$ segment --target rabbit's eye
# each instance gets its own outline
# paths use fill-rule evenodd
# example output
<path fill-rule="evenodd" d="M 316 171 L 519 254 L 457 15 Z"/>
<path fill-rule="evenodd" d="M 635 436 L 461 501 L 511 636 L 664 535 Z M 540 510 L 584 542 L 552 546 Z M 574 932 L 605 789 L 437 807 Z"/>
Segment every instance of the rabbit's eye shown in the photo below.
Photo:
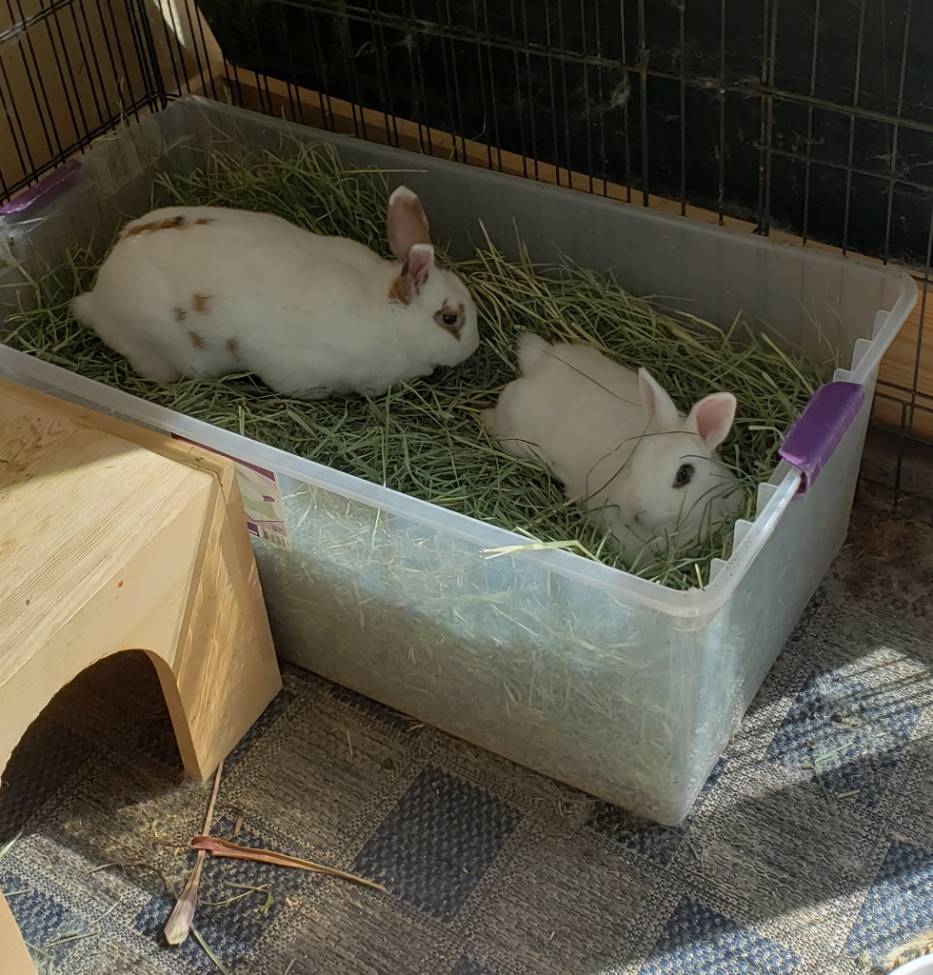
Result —
<path fill-rule="evenodd" d="M 434 317 L 435 323 L 452 334 L 455 338 L 460 339 L 460 332 L 464 324 L 464 316 L 463 312 L 457 309 L 451 309 L 448 305 L 435 313 Z"/>
<path fill-rule="evenodd" d="M 691 482 L 694 472 L 694 468 L 692 464 L 682 464 L 679 468 L 675 476 L 673 488 L 683 488 Z"/>

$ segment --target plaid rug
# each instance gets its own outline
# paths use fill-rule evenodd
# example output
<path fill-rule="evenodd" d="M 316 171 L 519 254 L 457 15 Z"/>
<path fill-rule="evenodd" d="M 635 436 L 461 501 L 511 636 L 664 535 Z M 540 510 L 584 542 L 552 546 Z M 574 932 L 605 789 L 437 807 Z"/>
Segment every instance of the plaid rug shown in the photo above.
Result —
<path fill-rule="evenodd" d="M 896 946 L 933 923 L 932 709 L 933 525 L 928 508 L 919 504 L 891 513 L 888 492 L 861 489 L 848 544 L 798 626 L 685 825 L 674 829 L 651 825 L 292 668 L 285 671 L 285 688 L 226 764 L 213 832 L 271 848 L 364 874 L 385 884 L 386 894 L 338 880 L 247 862 L 207 860 L 196 923 L 200 936 L 175 949 L 163 945 L 161 928 L 194 860 L 187 843 L 201 828 L 210 789 L 180 782 L 180 764 L 154 674 L 145 658 L 126 655 L 102 663 L 64 691 L 30 730 L 8 767 L 0 802 L 0 883 L 41 970 L 79 975 L 132 972 L 150 975 L 608 975 L 864 973 Z"/>

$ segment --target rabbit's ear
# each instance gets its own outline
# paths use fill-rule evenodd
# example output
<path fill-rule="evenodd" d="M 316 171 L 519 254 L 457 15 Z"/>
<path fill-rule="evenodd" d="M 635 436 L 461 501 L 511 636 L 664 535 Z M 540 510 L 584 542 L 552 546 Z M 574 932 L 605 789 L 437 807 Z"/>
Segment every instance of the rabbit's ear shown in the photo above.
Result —
<path fill-rule="evenodd" d="M 643 366 L 638 372 L 639 389 L 642 402 L 649 419 L 655 421 L 659 426 L 671 427 L 677 425 L 679 421 L 679 413 L 669 395 Z"/>
<path fill-rule="evenodd" d="M 397 260 L 405 260 L 414 245 L 430 243 L 429 226 L 425 212 L 417 195 L 406 187 L 400 186 L 389 196 L 387 215 L 387 235 L 391 250 Z"/>
<path fill-rule="evenodd" d="M 415 244 L 409 251 L 399 275 L 394 281 L 389 294 L 390 300 L 399 301 L 404 304 L 409 304 L 428 280 L 434 264 L 434 248 L 429 244 Z"/>
<path fill-rule="evenodd" d="M 718 392 L 703 398 L 694 405 L 686 421 L 687 428 L 698 434 L 711 450 L 715 450 L 726 438 L 730 431 L 736 414 L 737 402 L 733 394 L 725 392 Z"/>

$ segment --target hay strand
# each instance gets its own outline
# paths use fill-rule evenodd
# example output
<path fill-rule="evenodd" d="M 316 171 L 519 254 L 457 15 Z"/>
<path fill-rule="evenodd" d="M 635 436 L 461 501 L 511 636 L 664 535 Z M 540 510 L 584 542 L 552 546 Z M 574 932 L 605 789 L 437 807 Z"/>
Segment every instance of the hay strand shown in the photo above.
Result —
<path fill-rule="evenodd" d="M 237 859 L 314 872 L 345 880 L 386 893 L 384 886 L 361 876 L 302 858 L 264 849 L 244 846 L 215 837 L 200 835 L 192 839 L 191 846 L 200 853 L 206 852 L 215 857 Z"/>

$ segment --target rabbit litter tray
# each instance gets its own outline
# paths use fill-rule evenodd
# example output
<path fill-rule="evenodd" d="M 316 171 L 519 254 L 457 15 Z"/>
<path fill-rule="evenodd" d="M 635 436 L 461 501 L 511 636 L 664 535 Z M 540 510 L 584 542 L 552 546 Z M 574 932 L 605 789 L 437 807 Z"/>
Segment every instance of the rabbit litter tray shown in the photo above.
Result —
<path fill-rule="evenodd" d="M 68 164 L 0 213 L 0 231 L 12 257 L 31 274 L 62 263 L 71 245 L 109 240 L 126 215 L 146 212 L 156 171 L 185 174 L 204 162 L 211 146 L 275 149 L 293 138 L 335 146 L 345 166 L 405 170 L 405 180 L 424 200 L 436 239 L 449 240 L 453 256 L 471 253 L 478 217 L 505 251 L 517 225 L 534 261 L 554 262 L 562 255 L 595 270 L 613 270 L 621 285 L 636 294 L 677 295 L 696 316 L 722 325 L 742 313 L 752 328 L 767 329 L 814 357 L 829 340 L 842 368 L 818 391 L 784 443 L 783 459 L 759 489 L 754 520 L 737 522 L 730 560 L 714 562 L 706 588 L 676 591 L 564 551 L 524 551 L 489 560 L 487 551 L 524 543 L 522 537 L 218 428 L 0 345 L 0 373 L 20 382 L 193 441 L 237 460 L 278 651 L 284 658 L 455 735 L 663 824 L 681 822 L 845 536 L 879 362 L 916 302 L 916 284 L 904 273 L 787 246 L 618 203 L 273 120 L 191 96 L 101 142 L 79 162 Z M 7 309 L 29 299 L 29 288 L 12 262 L 0 275 Z"/>

